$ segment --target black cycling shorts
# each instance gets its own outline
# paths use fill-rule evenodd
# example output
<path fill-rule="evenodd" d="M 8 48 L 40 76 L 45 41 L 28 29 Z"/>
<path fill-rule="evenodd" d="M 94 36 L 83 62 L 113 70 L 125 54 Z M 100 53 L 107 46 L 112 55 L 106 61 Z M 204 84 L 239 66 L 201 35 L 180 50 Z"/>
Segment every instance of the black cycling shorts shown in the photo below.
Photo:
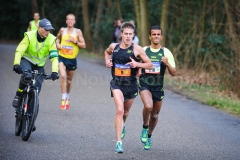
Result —
<path fill-rule="evenodd" d="M 59 58 L 59 63 L 62 62 L 63 62 L 63 63 L 66 67 L 66 69 L 70 71 L 78 69 L 77 68 L 77 62 L 76 58 L 72 59 L 68 59 L 63 57 L 59 55 L 58 60 Z"/>
<path fill-rule="evenodd" d="M 122 91 L 124 97 L 124 101 L 135 98 L 138 94 L 138 88 L 137 81 L 131 82 L 127 82 L 119 81 L 111 80 L 110 85 L 110 91 L 111 89 L 115 90 L 113 89 L 118 89 Z M 111 92 L 111 97 L 113 97 L 112 90 Z"/>
<path fill-rule="evenodd" d="M 154 86 L 150 86 L 145 83 L 140 81 L 139 84 L 139 92 L 143 91 L 144 90 L 148 90 L 152 95 L 152 100 L 156 102 L 158 101 L 162 101 L 162 100 L 164 97 L 164 92 L 163 85 Z"/>

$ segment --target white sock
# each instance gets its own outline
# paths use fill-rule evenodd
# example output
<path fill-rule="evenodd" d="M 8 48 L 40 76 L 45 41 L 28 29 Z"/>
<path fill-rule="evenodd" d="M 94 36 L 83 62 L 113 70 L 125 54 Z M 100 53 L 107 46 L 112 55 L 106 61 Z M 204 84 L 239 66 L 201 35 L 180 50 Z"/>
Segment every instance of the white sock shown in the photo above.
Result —
<path fill-rule="evenodd" d="M 122 141 L 118 141 L 116 142 L 122 144 Z"/>
<path fill-rule="evenodd" d="M 62 94 L 62 98 L 64 101 L 67 97 L 67 93 L 63 93 L 65 94 Z"/>
<path fill-rule="evenodd" d="M 69 101 L 70 98 L 70 94 L 68 93 L 66 93 L 66 97 Z"/>

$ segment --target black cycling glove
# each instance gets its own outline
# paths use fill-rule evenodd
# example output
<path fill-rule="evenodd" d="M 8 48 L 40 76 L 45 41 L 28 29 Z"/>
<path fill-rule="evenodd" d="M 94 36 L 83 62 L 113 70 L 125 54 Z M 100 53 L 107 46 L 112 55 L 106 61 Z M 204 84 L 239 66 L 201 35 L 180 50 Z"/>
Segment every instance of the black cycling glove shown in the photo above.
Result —
<path fill-rule="evenodd" d="M 21 69 L 20 65 L 14 65 L 13 67 L 13 71 L 14 71 L 19 74 L 23 73 L 22 68 Z"/>
<path fill-rule="evenodd" d="M 58 73 L 54 72 L 52 72 L 51 75 L 51 77 L 53 81 L 59 78 Z"/>

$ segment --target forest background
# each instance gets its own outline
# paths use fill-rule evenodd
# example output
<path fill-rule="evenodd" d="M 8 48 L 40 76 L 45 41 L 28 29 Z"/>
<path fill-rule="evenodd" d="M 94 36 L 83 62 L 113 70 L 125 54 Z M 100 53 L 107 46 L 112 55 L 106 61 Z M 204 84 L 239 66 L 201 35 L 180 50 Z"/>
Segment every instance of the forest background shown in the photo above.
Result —
<path fill-rule="evenodd" d="M 39 12 L 41 17 L 49 19 L 55 29 L 52 33 L 56 35 L 61 27 L 65 27 L 66 14 L 72 13 L 76 15 L 76 22 L 75 27 L 82 30 L 87 45 L 86 52 L 91 53 L 98 57 L 102 57 L 105 49 L 112 41 L 114 29 L 113 24 L 115 18 L 120 18 L 125 21 L 134 20 L 137 28 L 137 36 L 139 37 L 141 46 L 145 46 L 150 44 L 148 37 L 149 28 L 153 25 L 160 25 L 163 30 L 163 36 L 162 45 L 168 48 L 173 54 L 175 58 L 178 74 L 173 79 L 166 75 L 166 85 L 178 90 L 191 98 L 196 98 L 204 103 L 215 106 L 236 114 L 240 116 L 240 105 L 239 107 L 240 90 L 240 1 L 230 0 L 181 0 L 183 1 L 175 0 L 60 0 L 0 0 L 0 6 L 1 13 L 0 22 L 0 42 L 19 43 L 28 27 L 29 21 L 33 19 L 33 12 Z"/>

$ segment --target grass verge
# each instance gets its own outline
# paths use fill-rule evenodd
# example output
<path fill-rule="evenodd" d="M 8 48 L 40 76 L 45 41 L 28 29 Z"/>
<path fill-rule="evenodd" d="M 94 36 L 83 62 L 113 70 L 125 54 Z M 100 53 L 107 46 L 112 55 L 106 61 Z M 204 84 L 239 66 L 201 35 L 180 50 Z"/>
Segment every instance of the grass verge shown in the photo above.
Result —
<path fill-rule="evenodd" d="M 173 79 L 169 76 L 165 76 L 165 84 L 166 88 L 168 88 L 173 91 L 186 96 L 191 99 L 193 99 L 200 102 L 213 107 L 223 110 L 240 117 L 240 101 L 236 96 L 232 96 L 232 95 L 226 92 L 222 91 L 220 91 L 218 87 L 211 86 L 207 85 L 189 84 L 185 82 L 182 81 L 180 82 L 174 79 Z"/>

